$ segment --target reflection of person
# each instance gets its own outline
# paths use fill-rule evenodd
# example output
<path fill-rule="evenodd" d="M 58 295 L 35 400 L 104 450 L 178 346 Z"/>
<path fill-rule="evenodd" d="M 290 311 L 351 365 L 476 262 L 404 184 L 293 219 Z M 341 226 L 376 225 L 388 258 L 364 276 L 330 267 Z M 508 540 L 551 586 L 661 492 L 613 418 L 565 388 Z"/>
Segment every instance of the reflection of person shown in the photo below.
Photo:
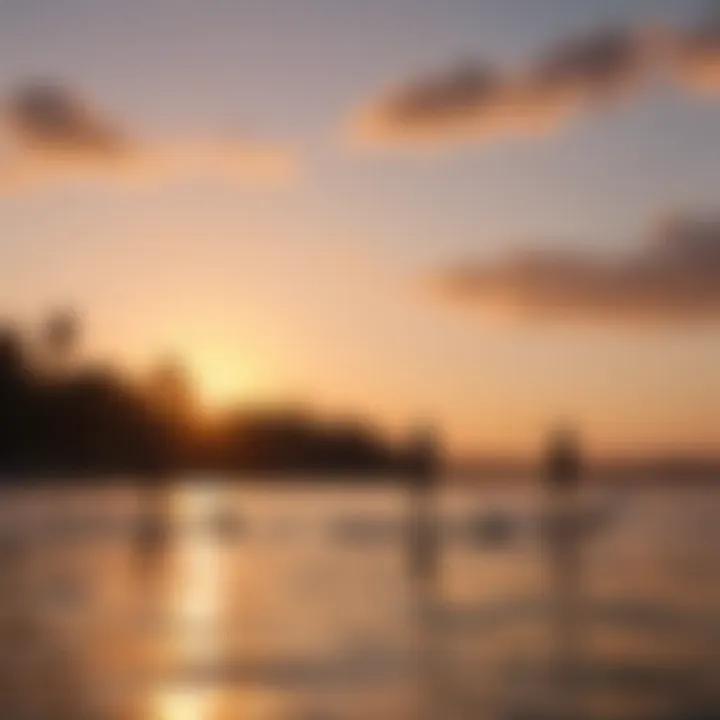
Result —
<path fill-rule="evenodd" d="M 137 489 L 138 504 L 132 540 L 135 590 L 133 601 L 136 624 L 132 628 L 134 633 L 130 641 L 130 663 L 135 666 L 155 668 L 154 664 L 163 660 L 166 649 L 167 633 L 170 627 L 166 605 L 168 589 L 172 581 L 173 568 L 170 563 L 173 549 L 173 539 L 171 531 L 171 520 L 172 486 L 166 478 L 156 477 L 153 483 L 141 484 Z M 153 697 L 141 692 L 133 701 L 139 703 L 138 716 L 145 716 L 148 712 L 144 706 Z"/>
<path fill-rule="evenodd" d="M 163 562 L 166 553 L 168 538 L 171 492 L 171 485 L 163 480 L 157 479 L 155 483 L 140 489 L 139 494 L 141 507 L 135 537 L 135 551 L 141 572 L 147 572 L 154 575 L 158 565 Z"/>

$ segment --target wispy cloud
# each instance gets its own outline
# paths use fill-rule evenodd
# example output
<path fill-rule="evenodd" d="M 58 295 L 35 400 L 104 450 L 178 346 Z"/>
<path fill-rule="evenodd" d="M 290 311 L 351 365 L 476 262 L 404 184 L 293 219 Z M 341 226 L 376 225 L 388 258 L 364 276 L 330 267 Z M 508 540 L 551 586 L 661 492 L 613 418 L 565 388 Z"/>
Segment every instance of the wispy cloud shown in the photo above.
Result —
<path fill-rule="evenodd" d="M 685 218 L 666 222 L 654 229 L 637 252 L 615 260 L 566 252 L 539 252 L 512 254 L 492 263 L 463 262 L 443 272 L 432 281 L 433 290 L 445 301 L 467 309 L 514 319 L 546 319 L 556 321 L 602 322 L 615 324 L 720 320 L 720 217 L 699 219 Z"/>
<path fill-rule="evenodd" d="M 687 86 L 701 92 L 714 93 L 720 93 L 720 23 L 715 23 L 704 28 L 688 34 L 676 36 L 673 48 L 673 65 L 679 79 Z"/>
<path fill-rule="evenodd" d="M 655 77 L 673 78 L 685 88 L 720 91 L 720 27 L 706 27 L 696 32 L 682 32 L 656 28 L 633 30 L 607 30 L 560 42 L 527 66 L 519 69 L 503 69 L 484 62 L 466 63 L 436 75 L 426 76 L 392 88 L 366 103 L 351 118 L 351 135 L 357 141 L 371 145 L 412 146 L 443 145 L 468 141 L 483 142 L 506 136 L 529 135 L 553 131 L 575 118 L 619 103 L 636 95 Z"/>
<path fill-rule="evenodd" d="M 285 178 L 293 169 L 293 158 L 286 150 L 270 145 L 264 145 L 234 137 L 207 137 L 149 140 L 127 130 L 119 123 L 103 114 L 68 87 L 51 83 L 29 83 L 18 88 L 4 100 L 0 117 L 0 187 L 7 189 L 24 189 L 50 183 L 59 183 L 81 179 L 95 179 L 125 182 L 163 182 L 192 177 L 222 178 L 231 181 L 277 180 Z"/>

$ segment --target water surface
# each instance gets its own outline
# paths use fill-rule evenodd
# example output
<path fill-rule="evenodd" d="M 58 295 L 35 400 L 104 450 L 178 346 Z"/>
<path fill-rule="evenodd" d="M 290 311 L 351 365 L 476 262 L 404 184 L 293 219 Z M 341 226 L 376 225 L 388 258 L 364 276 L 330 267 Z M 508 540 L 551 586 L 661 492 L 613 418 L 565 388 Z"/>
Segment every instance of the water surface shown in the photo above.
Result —
<path fill-rule="evenodd" d="M 445 490 L 438 499 L 442 554 L 431 621 L 422 613 L 419 586 L 409 571 L 406 527 L 411 500 L 401 488 L 366 488 L 353 486 L 220 484 L 203 479 L 177 484 L 161 494 L 140 493 L 130 481 L 96 489 L 5 490 L 0 493 L 0 684 L 0 717 L 160 720 L 415 718 L 431 714 L 439 718 L 711 718 L 720 718 L 720 486 L 683 485 L 680 477 L 676 486 L 589 488 L 576 513 L 587 519 L 571 557 L 572 571 L 565 579 L 548 538 L 546 500 L 533 482 Z M 160 525 L 142 521 L 147 516 L 162 518 Z"/>

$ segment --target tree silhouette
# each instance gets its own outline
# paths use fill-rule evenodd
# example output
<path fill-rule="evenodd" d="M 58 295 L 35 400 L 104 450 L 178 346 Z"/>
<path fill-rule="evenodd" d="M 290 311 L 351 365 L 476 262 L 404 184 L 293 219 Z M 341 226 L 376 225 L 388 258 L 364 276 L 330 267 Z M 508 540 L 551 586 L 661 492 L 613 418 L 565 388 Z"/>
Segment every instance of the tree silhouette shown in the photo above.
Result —
<path fill-rule="evenodd" d="M 45 322 L 43 330 L 43 346 L 49 359 L 50 367 L 58 372 L 66 369 L 69 363 L 73 358 L 79 344 L 80 336 L 80 323 L 78 317 L 71 309 L 60 309 L 51 313 Z"/>
<path fill-rule="evenodd" d="M 135 383 L 114 368 L 74 359 L 81 332 L 75 312 L 64 310 L 50 314 L 42 329 L 42 352 L 30 352 L 17 328 L 0 326 L 0 475 L 9 479 L 62 477 L 99 479 L 123 473 L 156 479 L 185 471 L 210 471 L 300 473 L 329 476 L 348 472 L 372 476 L 404 469 L 417 478 L 431 474 L 435 463 L 432 443 L 427 436 L 417 437 L 411 447 L 394 447 L 374 426 L 352 418 L 339 420 L 320 419 L 303 407 L 237 408 L 223 415 L 209 418 L 198 411 L 195 389 L 181 362 L 171 358 L 158 364 L 148 383 Z"/>

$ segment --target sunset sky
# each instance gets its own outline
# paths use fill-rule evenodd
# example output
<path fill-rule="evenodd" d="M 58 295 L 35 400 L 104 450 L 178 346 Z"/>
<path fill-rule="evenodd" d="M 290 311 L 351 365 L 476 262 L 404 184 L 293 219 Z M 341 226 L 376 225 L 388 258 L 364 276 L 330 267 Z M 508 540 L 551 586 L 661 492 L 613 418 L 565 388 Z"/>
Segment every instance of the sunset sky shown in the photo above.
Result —
<path fill-rule="evenodd" d="M 720 25 L 713 25 L 712 2 L 681 0 L 24 0 L 0 2 L 0 311 L 9 318 L 33 321 L 58 304 L 78 308 L 87 328 L 87 353 L 139 370 L 160 354 L 184 356 L 208 402 L 279 397 L 311 401 L 327 409 L 358 411 L 391 426 L 432 418 L 458 453 L 534 451 L 544 431 L 558 420 L 577 420 L 595 453 L 713 451 L 720 439 L 720 279 Z M 618 29 L 622 43 L 601 44 L 600 60 L 576 48 L 607 29 Z"/>

